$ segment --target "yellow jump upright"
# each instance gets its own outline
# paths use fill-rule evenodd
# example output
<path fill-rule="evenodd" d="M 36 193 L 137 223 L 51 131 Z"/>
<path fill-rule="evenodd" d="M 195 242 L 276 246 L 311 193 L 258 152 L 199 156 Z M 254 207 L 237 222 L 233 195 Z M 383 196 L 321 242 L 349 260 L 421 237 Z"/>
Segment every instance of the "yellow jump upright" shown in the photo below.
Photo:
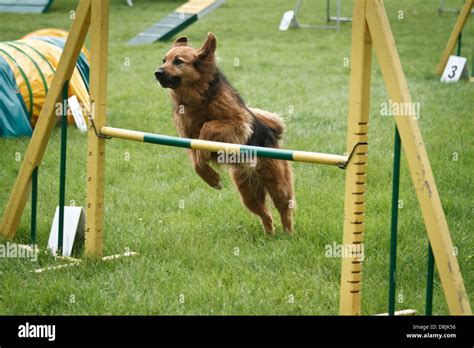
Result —
<path fill-rule="evenodd" d="M 32 173 L 41 162 L 55 122 L 55 104 L 60 98 L 62 86 L 70 78 L 89 28 L 91 32 L 91 118 L 94 122 L 89 122 L 87 153 L 86 243 L 86 257 L 97 258 L 103 255 L 105 169 L 106 135 L 118 138 L 191 148 L 216 149 L 231 146 L 234 150 L 243 146 L 205 142 L 194 139 L 173 139 L 169 137 L 106 127 L 107 104 L 108 26 L 108 0 L 80 0 L 74 20 L 55 76 L 5 210 L 0 226 L 1 235 L 8 239 L 14 239 L 30 190 Z M 394 103 L 412 103 L 408 88 L 384 6 L 383 0 L 355 0 L 353 21 L 347 143 L 347 156 L 284 150 L 277 154 L 267 149 L 253 149 L 266 156 L 283 160 L 295 160 L 323 164 L 337 165 L 346 170 L 343 243 L 355 251 L 364 242 L 366 181 L 367 177 L 368 145 L 372 49 L 376 53 L 389 97 Z M 400 115 L 395 115 L 396 123 L 433 252 L 450 313 L 454 315 L 472 315 L 471 308 L 456 257 L 453 252 L 453 245 L 427 154 L 415 115 Z M 363 313 L 361 306 L 362 282 L 362 264 L 357 252 L 342 260 L 340 295 L 340 315 L 358 315 Z M 468 0 L 463 12 L 470 6 L 474 0 Z"/>
<path fill-rule="evenodd" d="M 347 143 L 348 154 L 359 144 L 353 157 L 347 165 L 345 187 L 345 208 L 343 228 L 343 244 L 352 246 L 356 251 L 358 245 L 362 244 L 364 239 L 365 217 L 365 198 L 368 151 L 368 129 L 370 102 L 370 77 L 372 49 L 372 44 L 365 18 L 366 6 L 366 1 L 356 1 L 354 5 L 353 14 L 351 65 L 351 71 L 349 95 Z M 362 262 L 357 254 L 350 257 L 345 257 L 342 262 L 340 295 L 340 314 L 357 315 L 361 313 Z"/>
<path fill-rule="evenodd" d="M 351 78 L 349 97 L 349 110 L 348 141 L 349 147 L 356 142 L 366 139 L 368 122 L 370 74 L 370 49 L 372 44 L 377 57 L 389 97 L 394 103 L 407 104 L 412 103 L 408 87 L 384 5 L 383 0 L 356 0 L 354 8 L 353 19 Z M 451 239 L 447 223 L 417 120 L 416 115 L 394 115 L 415 190 L 417 195 L 450 313 L 456 315 L 472 315 L 470 305 Z M 365 208 L 364 199 L 365 189 L 366 151 L 361 150 L 360 155 L 352 159 L 347 168 L 343 241 L 354 248 L 363 241 L 364 223 L 363 213 Z M 340 315 L 354 315 L 361 314 L 361 290 L 362 270 L 358 257 L 344 258 L 342 264 L 340 294 Z M 471 4 L 466 5 L 464 10 L 472 7 L 472 0 L 468 0 Z"/>
<path fill-rule="evenodd" d="M 102 257 L 103 251 L 104 200 L 105 150 L 105 138 L 97 137 L 92 126 L 101 127 L 106 125 L 107 102 L 108 50 L 108 44 L 109 0 L 93 1 L 91 8 L 92 21 L 91 26 L 91 75 L 90 79 L 91 107 L 94 123 L 89 122 L 88 132 L 87 155 L 87 192 L 86 211 L 85 248 L 86 256 L 95 258 Z"/>

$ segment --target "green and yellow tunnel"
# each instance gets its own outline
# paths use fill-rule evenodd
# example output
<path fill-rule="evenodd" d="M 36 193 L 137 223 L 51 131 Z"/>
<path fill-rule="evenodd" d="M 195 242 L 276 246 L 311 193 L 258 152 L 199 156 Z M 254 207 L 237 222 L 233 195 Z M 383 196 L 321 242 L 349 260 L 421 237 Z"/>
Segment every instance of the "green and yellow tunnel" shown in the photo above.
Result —
<path fill-rule="evenodd" d="M 68 33 L 58 29 L 43 29 L 31 33 L 16 41 L 0 42 L 0 105 L 1 109 L 0 120 L 0 136 L 30 136 L 37 122 L 40 113 L 60 59 Z M 89 106 L 89 64 L 90 58 L 89 53 L 84 46 L 69 83 L 69 97 L 75 95 L 81 105 Z M 68 118 L 70 125 L 74 122 L 71 114 Z"/>

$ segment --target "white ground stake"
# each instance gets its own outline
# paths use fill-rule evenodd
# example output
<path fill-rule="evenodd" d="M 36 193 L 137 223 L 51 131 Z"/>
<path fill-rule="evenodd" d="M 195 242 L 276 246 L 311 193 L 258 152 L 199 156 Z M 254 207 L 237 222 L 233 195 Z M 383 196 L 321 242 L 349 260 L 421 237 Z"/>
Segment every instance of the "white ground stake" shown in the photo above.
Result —
<path fill-rule="evenodd" d="M 62 256 L 71 256 L 75 240 L 80 241 L 84 241 L 85 219 L 85 213 L 83 207 L 78 207 L 64 206 L 64 220 L 63 239 Z M 55 213 L 51 230 L 48 243 L 48 250 L 50 250 L 53 255 L 56 255 L 58 242 L 58 232 L 59 210 L 58 206 Z"/>
<path fill-rule="evenodd" d="M 289 27 L 297 27 L 297 21 L 296 23 L 295 12 L 292 10 L 288 10 L 290 11 L 286 11 L 283 16 L 280 23 L 279 28 L 280 31 L 287 31 Z"/>

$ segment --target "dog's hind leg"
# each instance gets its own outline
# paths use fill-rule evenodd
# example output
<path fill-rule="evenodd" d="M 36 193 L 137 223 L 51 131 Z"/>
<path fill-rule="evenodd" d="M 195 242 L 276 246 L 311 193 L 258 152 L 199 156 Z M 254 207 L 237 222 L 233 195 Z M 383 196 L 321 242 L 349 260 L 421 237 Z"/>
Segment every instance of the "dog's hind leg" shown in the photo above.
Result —
<path fill-rule="evenodd" d="M 292 173 L 288 162 L 280 161 L 273 161 L 275 165 L 272 170 L 273 180 L 265 180 L 265 186 L 281 216 L 281 220 L 284 230 L 289 234 L 293 234 L 293 211 L 295 207 Z"/>
<path fill-rule="evenodd" d="M 274 234 L 273 220 L 270 212 L 265 205 L 267 194 L 263 185 L 258 182 L 258 178 L 244 170 L 240 170 L 237 168 L 231 168 L 231 174 L 232 178 L 240 194 L 243 203 L 248 209 L 259 217 L 264 228 L 266 234 L 270 235 Z"/>

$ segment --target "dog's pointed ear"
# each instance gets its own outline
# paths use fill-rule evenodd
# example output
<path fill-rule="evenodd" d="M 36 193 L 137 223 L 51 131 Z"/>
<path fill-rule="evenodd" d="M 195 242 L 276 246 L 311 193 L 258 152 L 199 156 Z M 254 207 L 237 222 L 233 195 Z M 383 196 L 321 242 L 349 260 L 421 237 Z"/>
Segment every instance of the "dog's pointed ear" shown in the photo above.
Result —
<path fill-rule="evenodd" d="M 198 57 L 203 60 L 203 59 L 207 59 L 213 57 L 215 52 L 217 43 L 215 35 L 211 32 L 209 32 L 206 40 L 198 51 Z"/>
<path fill-rule="evenodd" d="M 172 47 L 187 46 L 188 44 L 188 38 L 186 36 L 182 36 L 182 37 L 177 38 L 174 42 Z"/>

